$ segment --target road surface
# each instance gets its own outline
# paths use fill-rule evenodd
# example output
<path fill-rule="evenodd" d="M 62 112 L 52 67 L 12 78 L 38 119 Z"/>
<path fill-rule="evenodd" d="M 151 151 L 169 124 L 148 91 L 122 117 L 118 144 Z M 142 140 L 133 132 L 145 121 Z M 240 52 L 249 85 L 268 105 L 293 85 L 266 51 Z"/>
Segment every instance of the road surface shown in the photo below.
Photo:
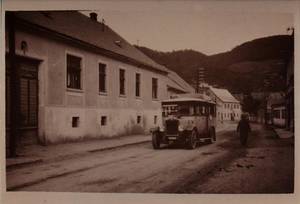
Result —
<path fill-rule="evenodd" d="M 234 131 L 222 131 L 217 136 L 217 142 L 213 144 L 201 144 L 197 149 L 189 150 L 177 146 L 165 147 L 159 150 L 153 150 L 150 142 L 98 152 L 93 152 L 89 154 L 59 161 L 55 161 L 12 169 L 7 172 L 7 183 L 15 182 L 45 175 L 45 178 L 25 185 L 10 189 L 16 191 L 40 191 L 63 192 L 109 192 L 148 193 L 288 193 L 293 192 L 294 162 L 294 146 L 293 139 L 278 139 L 272 130 L 267 129 L 259 125 L 252 125 L 252 131 L 247 149 L 240 146 L 238 137 Z M 52 175 L 49 179 L 46 175 Z"/>

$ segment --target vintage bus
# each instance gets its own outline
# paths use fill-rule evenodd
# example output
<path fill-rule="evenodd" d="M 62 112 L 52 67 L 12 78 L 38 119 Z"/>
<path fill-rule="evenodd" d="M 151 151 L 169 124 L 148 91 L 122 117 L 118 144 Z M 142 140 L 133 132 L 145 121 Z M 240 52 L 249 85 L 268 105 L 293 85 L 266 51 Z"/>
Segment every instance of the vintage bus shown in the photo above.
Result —
<path fill-rule="evenodd" d="M 152 145 L 154 149 L 159 149 L 161 144 L 169 144 L 174 142 L 183 144 L 189 149 L 195 149 L 200 141 L 208 140 L 212 144 L 216 139 L 216 104 L 209 98 L 203 96 L 203 95 L 198 94 L 192 97 L 179 97 L 162 101 L 162 113 L 163 119 L 162 126 L 155 129 L 152 133 Z"/>

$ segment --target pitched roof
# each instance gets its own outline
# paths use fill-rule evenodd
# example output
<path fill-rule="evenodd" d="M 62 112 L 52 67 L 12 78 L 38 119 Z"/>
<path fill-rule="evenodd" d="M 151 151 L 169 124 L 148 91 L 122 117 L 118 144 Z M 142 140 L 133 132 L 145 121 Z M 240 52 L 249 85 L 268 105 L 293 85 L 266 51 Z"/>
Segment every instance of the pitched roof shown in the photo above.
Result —
<path fill-rule="evenodd" d="M 216 88 L 210 87 L 211 91 L 221 100 L 224 102 L 240 102 L 226 89 Z"/>
<path fill-rule="evenodd" d="M 118 55 L 124 56 L 137 61 L 144 65 L 149 66 L 155 69 L 160 71 L 167 72 L 168 70 L 163 66 L 155 62 L 133 46 L 110 28 L 110 27 L 99 22 L 91 19 L 83 14 L 76 11 L 19 11 L 14 13 L 17 18 L 34 25 L 45 28 L 51 31 L 61 34 L 97 47 L 103 49 L 110 51 Z"/>
<path fill-rule="evenodd" d="M 194 93 L 195 91 L 193 87 L 187 83 L 184 79 L 179 76 L 176 72 L 169 70 L 168 74 L 168 78 L 167 85 L 173 88 L 175 88 L 179 90 L 181 90 L 186 93 Z"/>

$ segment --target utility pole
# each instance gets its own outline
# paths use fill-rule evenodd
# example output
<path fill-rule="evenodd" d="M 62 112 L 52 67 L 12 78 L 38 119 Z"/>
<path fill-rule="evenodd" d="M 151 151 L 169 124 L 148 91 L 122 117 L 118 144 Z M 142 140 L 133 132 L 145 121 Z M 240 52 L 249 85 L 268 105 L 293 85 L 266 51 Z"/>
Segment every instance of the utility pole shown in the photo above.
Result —
<path fill-rule="evenodd" d="M 201 91 L 203 91 L 201 86 L 202 86 L 204 82 L 204 78 L 205 74 L 204 75 L 205 69 L 203 67 L 199 67 L 197 70 L 197 74 L 196 87 L 196 91 L 197 93 L 201 93 Z"/>
<path fill-rule="evenodd" d="M 6 14 L 8 31 L 9 43 L 9 47 L 8 60 L 10 64 L 9 71 L 10 82 L 8 85 L 10 88 L 10 101 L 10 115 L 9 146 L 9 157 L 16 157 L 17 155 L 17 140 L 19 136 L 20 130 L 19 132 L 20 122 L 20 74 L 17 66 L 15 50 L 15 17 L 13 12 L 7 12 Z"/>

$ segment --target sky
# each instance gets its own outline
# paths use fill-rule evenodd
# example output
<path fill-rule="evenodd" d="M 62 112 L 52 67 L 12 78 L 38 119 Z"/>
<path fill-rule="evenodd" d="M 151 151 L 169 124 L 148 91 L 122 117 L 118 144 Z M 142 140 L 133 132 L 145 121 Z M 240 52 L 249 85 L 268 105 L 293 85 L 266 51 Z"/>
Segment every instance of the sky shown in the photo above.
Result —
<path fill-rule="evenodd" d="M 292 8 L 286 4 L 275 3 L 271 1 L 262 1 L 263 3 L 256 1 L 247 1 L 243 3 L 215 1 L 157 1 L 113 1 L 111 2 L 105 1 L 96 5 L 92 11 L 97 12 L 99 21 L 103 18 L 107 24 L 124 38 L 132 44 L 136 44 L 160 51 L 169 51 L 187 49 L 193 49 L 208 55 L 228 51 L 240 44 L 257 38 L 275 35 L 287 34 L 287 28 L 293 25 L 293 21 Z"/>

